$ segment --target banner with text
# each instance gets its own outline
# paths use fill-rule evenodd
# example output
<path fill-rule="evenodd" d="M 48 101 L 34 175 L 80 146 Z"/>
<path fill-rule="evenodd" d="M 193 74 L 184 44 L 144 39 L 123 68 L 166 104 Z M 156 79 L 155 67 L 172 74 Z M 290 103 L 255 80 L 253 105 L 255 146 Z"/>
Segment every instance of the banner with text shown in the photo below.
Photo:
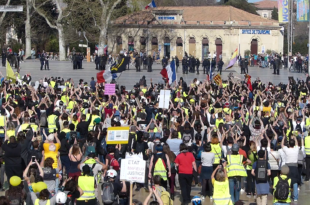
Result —
<path fill-rule="evenodd" d="M 278 0 L 278 18 L 280 23 L 288 23 L 289 21 L 289 0 Z"/>
<path fill-rule="evenodd" d="M 145 181 L 145 177 L 146 161 L 143 160 L 138 158 L 134 158 L 130 159 L 122 159 L 121 161 L 120 180 L 123 180 L 131 182 L 144 183 Z"/>
<path fill-rule="evenodd" d="M 309 0 L 297 0 L 297 21 L 301 22 L 305 22 L 309 21 Z"/>

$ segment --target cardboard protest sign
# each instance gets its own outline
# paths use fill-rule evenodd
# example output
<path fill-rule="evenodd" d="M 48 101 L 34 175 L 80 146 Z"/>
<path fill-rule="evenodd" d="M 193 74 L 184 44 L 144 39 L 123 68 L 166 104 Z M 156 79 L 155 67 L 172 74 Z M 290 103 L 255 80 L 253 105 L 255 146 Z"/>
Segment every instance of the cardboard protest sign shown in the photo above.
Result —
<path fill-rule="evenodd" d="M 128 144 L 129 132 L 130 127 L 109 127 L 106 139 L 107 144 Z"/>
<path fill-rule="evenodd" d="M 159 103 L 159 108 L 163 108 L 168 109 L 169 107 L 170 99 L 170 95 L 171 91 L 169 90 L 160 90 Z"/>
<path fill-rule="evenodd" d="M 121 161 L 120 180 L 123 180 L 131 182 L 144 183 L 145 181 L 145 177 L 146 161 L 141 159 L 137 157 L 138 158 L 122 159 Z"/>

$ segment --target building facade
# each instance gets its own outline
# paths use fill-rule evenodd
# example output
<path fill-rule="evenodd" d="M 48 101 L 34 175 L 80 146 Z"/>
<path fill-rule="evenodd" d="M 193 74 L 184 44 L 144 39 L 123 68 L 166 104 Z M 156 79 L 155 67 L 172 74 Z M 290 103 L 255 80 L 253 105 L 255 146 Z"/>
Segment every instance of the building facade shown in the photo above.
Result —
<path fill-rule="evenodd" d="M 257 8 L 257 12 L 261 17 L 269 19 L 272 19 L 272 12 L 274 8 L 278 9 L 278 1 L 270 0 L 263 0 L 255 3 L 255 7 Z"/>
<path fill-rule="evenodd" d="M 154 52 L 160 52 L 160 59 L 164 56 L 172 57 L 177 55 L 180 60 L 184 57 L 185 52 L 201 60 L 211 55 L 217 55 L 217 60 L 221 57 L 226 64 L 229 61 L 233 52 L 238 48 L 240 55 L 244 56 L 245 50 L 250 50 L 251 54 L 265 53 L 268 49 L 278 53 L 283 53 L 283 36 L 280 31 L 281 27 L 279 26 L 278 22 L 260 17 L 229 6 L 207 6 L 205 7 L 158 7 L 152 10 L 141 11 L 127 16 L 122 17 L 113 22 L 111 31 L 108 36 L 108 49 L 110 53 L 117 54 L 123 49 L 131 51 L 143 51 L 152 56 Z"/>

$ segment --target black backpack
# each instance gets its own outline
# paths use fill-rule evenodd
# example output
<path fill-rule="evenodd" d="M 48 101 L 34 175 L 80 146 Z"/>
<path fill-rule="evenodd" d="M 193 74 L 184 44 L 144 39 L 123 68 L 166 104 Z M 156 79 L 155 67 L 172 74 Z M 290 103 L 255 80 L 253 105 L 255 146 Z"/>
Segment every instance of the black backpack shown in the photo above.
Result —
<path fill-rule="evenodd" d="M 144 142 L 143 141 L 141 142 L 136 142 L 136 143 L 135 153 L 139 154 L 137 153 L 143 153 L 144 151 Z"/>
<path fill-rule="evenodd" d="M 46 167 L 42 168 L 42 169 L 44 173 L 44 175 L 43 179 L 46 180 L 55 180 L 56 178 L 56 169 L 52 169 L 51 167 Z"/>
<path fill-rule="evenodd" d="M 278 178 L 279 180 L 275 188 L 274 197 L 279 200 L 283 201 L 287 200 L 287 199 L 289 195 L 289 187 L 288 178 L 284 179 L 283 179 L 279 176 Z"/>
<path fill-rule="evenodd" d="M 268 177 L 267 176 L 267 161 L 265 160 L 258 160 L 256 161 L 255 178 L 258 183 L 263 183 L 267 182 Z"/>
<path fill-rule="evenodd" d="M 73 144 L 75 139 L 77 138 L 77 132 L 75 131 L 71 131 L 70 134 L 70 139 L 69 140 L 70 144 Z"/>

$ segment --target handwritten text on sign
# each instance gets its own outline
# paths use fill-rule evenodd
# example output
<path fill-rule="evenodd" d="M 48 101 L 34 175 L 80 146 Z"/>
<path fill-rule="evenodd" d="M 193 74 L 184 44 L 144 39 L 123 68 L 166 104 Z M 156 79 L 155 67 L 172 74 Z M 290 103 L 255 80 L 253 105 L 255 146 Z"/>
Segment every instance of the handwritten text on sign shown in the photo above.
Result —
<path fill-rule="evenodd" d="M 115 94 L 115 84 L 105 84 L 105 88 L 104 95 L 111 95 Z"/>
<path fill-rule="evenodd" d="M 146 163 L 144 160 L 140 159 L 122 159 L 121 162 L 121 169 L 120 178 L 121 180 L 125 180 L 131 182 L 145 183 L 145 169 Z"/>

